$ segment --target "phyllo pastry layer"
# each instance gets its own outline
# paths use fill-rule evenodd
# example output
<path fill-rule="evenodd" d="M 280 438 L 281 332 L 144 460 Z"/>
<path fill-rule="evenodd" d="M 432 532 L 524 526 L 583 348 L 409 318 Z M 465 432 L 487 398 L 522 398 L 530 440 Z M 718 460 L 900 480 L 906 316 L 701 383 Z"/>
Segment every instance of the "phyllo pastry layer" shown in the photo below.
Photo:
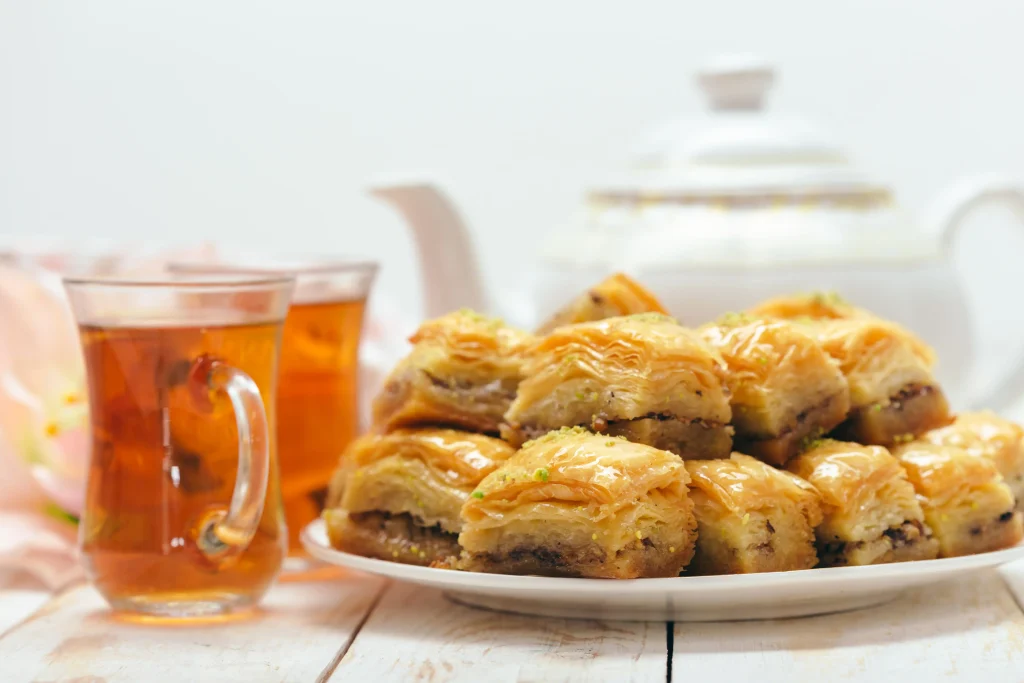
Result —
<path fill-rule="evenodd" d="M 796 458 L 788 466 L 788 470 L 810 483 L 822 497 L 823 522 L 815 529 L 820 566 L 862 565 L 936 558 L 939 543 L 933 539 L 914 489 L 898 460 L 883 447 L 824 440 Z"/>
<path fill-rule="evenodd" d="M 990 460 L 972 455 L 960 448 L 915 441 L 894 448 L 893 453 L 901 462 L 919 497 L 926 521 L 940 545 L 940 557 L 950 557 L 978 553 L 1012 546 L 1019 542 L 1024 534 L 1020 512 L 1015 512 L 1013 495 Z"/>
<path fill-rule="evenodd" d="M 484 479 L 462 509 L 464 524 L 459 541 L 464 550 L 460 564 L 463 569 L 495 573 L 604 578 L 675 577 L 692 558 L 696 526 L 687 492 L 688 476 L 679 458 L 665 451 L 576 428 L 561 430 L 531 441 L 499 468 Z"/>
<path fill-rule="evenodd" d="M 391 372 L 373 406 L 373 421 L 378 429 L 389 430 L 404 426 L 439 425 L 459 427 L 474 431 L 497 434 L 502 417 L 515 396 L 522 372 L 522 350 L 533 336 L 506 326 L 499 320 L 485 317 L 469 311 L 460 311 L 424 323 L 410 339 L 415 347 Z"/>
<path fill-rule="evenodd" d="M 537 329 L 537 334 L 548 334 L 556 328 L 564 325 L 596 321 L 608 318 L 643 313 L 667 313 L 656 297 L 641 285 L 624 274 L 618 273 L 607 278 L 586 292 L 580 295 L 567 306 L 556 313 Z"/>
<path fill-rule="evenodd" d="M 809 321 L 834 320 L 871 317 L 870 313 L 849 303 L 834 292 L 813 292 L 796 294 L 769 299 L 748 310 L 751 316 L 790 320 Z"/>
<path fill-rule="evenodd" d="M 872 320 L 882 320 L 877 316 L 865 309 L 852 305 L 834 292 L 813 292 L 815 293 L 789 295 L 768 300 L 750 309 L 749 313 L 753 316 L 789 320 L 803 324 L 812 325 L 828 321 L 857 319 Z M 929 367 L 935 365 L 936 357 L 934 351 L 925 342 L 905 329 L 890 321 L 885 321 L 890 325 L 899 328 L 900 332 L 925 364 Z"/>
<path fill-rule="evenodd" d="M 340 549 L 368 556 L 426 565 L 458 552 L 457 537 L 462 528 L 461 508 L 480 481 L 512 456 L 514 450 L 503 441 L 482 435 L 443 429 L 402 429 L 385 435 L 371 434 L 356 440 L 344 453 L 331 484 L 325 516 L 332 545 Z"/>
<path fill-rule="evenodd" d="M 850 416 L 837 432 L 837 437 L 858 443 L 888 445 L 910 440 L 931 429 L 948 424 L 952 420 L 947 401 L 916 341 L 901 327 L 878 319 L 865 318 L 824 322 L 814 327 L 818 340 L 829 355 L 836 359 L 849 384 L 851 403 Z"/>
<path fill-rule="evenodd" d="M 687 573 L 702 574 L 732 574 L 811 569 L 816 563 L 814 527 L 821 522 L 820 496 L 811 485 L 786 471 L 779 470 L 747 455 L 735 453 L 727 460 L 685 462 L 691 478 L 690 493 L 698 523 L 698 539 L 695 555 Z"/>
<path fill-rule="evenodd" d="M 1024 442 L 1024 428 L 989 411 L 959 414 L 953 424 L 926 433 L 921 440 L 942 445 L 959 446 L 973 455 L 988 459 L 1001 474 L 1014 496 L 1018 510 L 1024 507 Z"/>
<path fill-rule="evenodd" d="M 644 314 L 560 327 L 530 347 L 519 392 L 505 416 L 504 437 L 517 444 L 565 426 L 585 426 L 597 432 L 623 436 L 633 441 L 674 452 L 685 458 L 705 458 L 728 457 L 732 444 L 728 395 L 723 383 L 724 371 L 722 360 L 695 332 L 679 326 L 670 318 L 656 314 Z"/>
<path fill-rule="evenodd" d="M 701 327 L 700 332 L 709 345 L 720 353 L 726 365 L 726 383 L 731 393 L 732 423 L 735 429 L 735 449 L 754 456 L 768 463 L 781 466 L 798 453 L 806 442 L 830 431 L 846 418 L 850 405 L 847 381 L 835 362 L 809 333 L 793 323 L 780 320 L 774 321 L 731 315 L 714 324 Z"/>

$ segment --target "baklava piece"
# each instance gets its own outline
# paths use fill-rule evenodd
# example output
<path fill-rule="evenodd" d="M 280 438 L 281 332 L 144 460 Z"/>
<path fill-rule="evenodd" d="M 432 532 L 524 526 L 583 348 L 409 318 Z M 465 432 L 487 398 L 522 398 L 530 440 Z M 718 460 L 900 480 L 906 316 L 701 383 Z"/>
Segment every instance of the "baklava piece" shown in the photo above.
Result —
<path fill-rule="evenodd" d="M 724 367 L 720 356 L 707 345 L 696 332 L 681 327 L 670 318 L 657 314 L 644 314 L 560 327 L 530 347 L 518 394 L 506 415 L 502 434 L 515 445 L 562 427 L 580 426 L 676 453 L 686 459 L 709 459 L 728 456 L 732 446 L 731 412 L 724 383 Z"/>
<path fill-rule="evenodd" d="M 537 334 L 546 334 L 563 325 L 597 321 L 608 318 L 643 313 L 667 313 L 655 296 L 641 285 L 622 273 L 618 273 L 607 278 L 585 293 L 579 296 L 563 309 L 559 311 L 537 329 Z"/>
<path fill-rule="evenodd" d="M 932 536 L 914 489 L 898 460 L 883 447 L 824 440 L 793 460 L 788 467 L 789 471 L 809 482 L 822 497 L 823 522 L 815 528 L 819 563 L 823 567 L 876 564 L 936 558 L 939 544 Z"/>
<path fill-rule="evenodd" d="M 325 519 L 331 544 L 338 549 L 364 556 L 426 566 L 459 554 L 458 535 L 462 529 L 461 508 L 482 479 L 506 461 L 515 451 L 505 442 L 491 437 L 445 429 L 402 430 L 385 435 L 373 434 L 359 438 L 344 453 L 330 488 Z"/>
<path fill-rule="evenodd" d="M 789 320 L 808 325 L 813 325 L 832 320 L 871 319 L 879 320 L 878 316 L 865 309 L 853 305 L 834 292 L 816 292 L 808 294 L 799 294 L 775 298 L 764 302 L 750 309 L 749 313 L 753 316 Z M 933 366 L 936 360 L 935 352 L 919 338 L 891 321 L 887 321 L 889 325 L 896 326 L 925 364 L 929 367 Z"/>
<path fill-rule="evenodd" d="M 1015 512 L 1013 495 L 990 460 L 972 455 L 959 447 L 935 445 L 920 440 L 894 447 L 893 453 L 902 464 L 919 497 L 927 524 L 938 541 L 940 557 L 961 556 L 1005 548 L 1017 544 L 1023 537 L 1021 513 Z"/>
<path fill-rule="evenodd" d="M 811 485 L 786 471 L 776 469 L 750 456 L 735 453 L 727 460 L 685 462 L 691 478 L 690 492 L 698 524 L 698 540 L 695 554 L 687 574 L 736 574 L 810 569 L 817 563 L 814 529 L 822 520 L 819 494 Z"/>
<path fill-rule="evenodd" d="M 681 460 L 669 452 L 576 428 L 557 431 L 526 444 L 500 468 L 485 478 L 462 509 L 463 531 L 458 539 L 464 550 L 459 568 L 492 573 L 623 579 L 676 576 L 692 558 L 697 528 L 687 490 L 688 476 Z"/>
<path fill-rule="evenodd" d="M 1024 508 L 1024 445 L 1022 441 L 1024 430 L 1017 424 L 988 411 L 971 413 L 961 413 L 952 425 L 927 432 L 921 439 L 932 443 L 961 447 L 969 453 L 990 460 L 1000 473 L 1013 494 L 1018 509 Z"/>
<path fill-rule="evenodd" d="M 443 425 L 497 435 L 503 415 L 514 398 L 521 377 L 522 363 L 521 350 L 533 338 L 528 334 L 506 326 L 499 320 L 485 317 L 469 311 L 459 311 L 425 323 L 410 339 L 415 347 L 391 372 L 373 406 L 374 427 L 384 431 L 417 425 Z"/>
<path fill-rule="evenodd" d="M 835 292 L 816 292 L 805 294 L 797 294 L 779 297 L 765 301 L 750 309 L 748 313 L 753 316 L 806 322 L 810 321 L 837 320 L 872 317 L 870 313 L 847 302 Z"/>
<path fill-rule="evenodd" d="M 848 418 L 834 434 L 838 438 L 859 443 L 887 446 L 911 440 L 931 429 L 949 424 L 952 420 L 946 398 L 912 337 L 899 326 L 874 318 L 826 321 L 814 327 L 816 337 L 828 354 L 836 359 L 849 384 L 851 407 Z"/>
<path fill-rule="evenodd" d="M 700 332 L 709 345 L 720 353 L 726 365 L 726 382 L 731 394 L 732 423 L 735 430 L 735 449 L 771 464 L 781 466 L 798 453 L 806 443 L 828 432 L 845 420 L 850 404 L 848 384 L 836 363 L 810 334 L 791 322 L 779 320 L 775 321 L 732 315 L 724 318 L 715 324 L 702 327 Z"/>

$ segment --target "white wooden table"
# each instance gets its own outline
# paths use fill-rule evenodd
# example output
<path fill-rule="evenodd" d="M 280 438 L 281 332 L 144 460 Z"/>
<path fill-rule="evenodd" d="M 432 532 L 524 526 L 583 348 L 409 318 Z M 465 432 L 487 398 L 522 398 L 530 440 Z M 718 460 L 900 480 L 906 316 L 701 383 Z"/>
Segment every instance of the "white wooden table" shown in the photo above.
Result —
<path fill-rule="evenodd" d="M 0 630 L 16 611 L 34 612 L 0 635 L 0 679 L 3 683 L 161 681 L 311 682 L 316 681 L 467 681 L 475 683 L 514 681 L 757 681 L 763 683 L 802 681 L 900 681 L 922 683 L 938 680 L 1024 681 L 1024 562 L 935 588 L 914 591 L 888 605 L 852 613 L 773 621 L 690 624 L 579 621 L 522 617 L 476 610 L 450 603 L 438 592 L 352 573 L 331 581 L 279 584 L 270 592 L 260 612 L 247 618 L 202 625 L 144 624 L 112 616 L 93 589 L 78 585 L 44 602 L 22 590 L 0 591 Z"/>

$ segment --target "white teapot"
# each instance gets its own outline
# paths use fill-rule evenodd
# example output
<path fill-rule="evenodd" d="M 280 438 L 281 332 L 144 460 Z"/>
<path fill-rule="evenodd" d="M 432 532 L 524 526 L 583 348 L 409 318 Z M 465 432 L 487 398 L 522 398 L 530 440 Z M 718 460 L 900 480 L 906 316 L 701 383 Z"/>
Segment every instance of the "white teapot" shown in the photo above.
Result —
<path fill-rule="evenodd" d="M 697 325 L 769 297 L 803 291 L 834 290 L 858 305 L 908 326 L 936 348 L 940 361 L 936 371 L 955 405 L 1005 408 L 1024 393 L 1024 358 L 1009 362 L 997 386 L 982 396 L 965 396 L 972 358 L 971 320 L 962 289 L 951 263 L 949 246 L 967 213 L 984 202 L 1005 202 L 1024 221 L 1024 188 L 1010 180 L 989 175 L 960 182 L 939 204 L 935 220 L 918 226 L 895 204 L 892 190 L 860 173 L 837 146 L 808 123 L 764 112 L 763 102 L 774 72 L 756 57 L 736 56 L 719 59 L 697 76 L 711 106 L 710 124 L 685 135 L 691 128 L 676 124 L 657 131 L 609 181 L 590 190 L 583 206 L 566 230 L 556 231 L 538 258 L 530 315 L 511 314 L 516 323 L 532 325 L 604 275 L 621 270 L 629 273 L 656 293 L 670 311 L 686 324 Z M 430 317 L 463 306 L 490 310 L 474 258 L 469 232 L 444 192 L 428 182 L 378 183 L 370 191 L 402 211 L 416 238 L 425 277 L 426 312 Z"/>

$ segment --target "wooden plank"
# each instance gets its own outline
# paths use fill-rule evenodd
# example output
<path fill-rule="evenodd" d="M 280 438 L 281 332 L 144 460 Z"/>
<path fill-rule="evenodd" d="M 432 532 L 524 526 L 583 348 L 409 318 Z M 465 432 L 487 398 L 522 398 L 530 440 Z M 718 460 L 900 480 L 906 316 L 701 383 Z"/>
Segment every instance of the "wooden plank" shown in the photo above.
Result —
<path fill-rule="evenodd" d="M 983 680 L 989 683 L 1024 680 L 1024 614 L 997 572 L 992 570 L 957 580 L 915 590 L 890 604 L 859 611 L 799 619 L 705 624 L 676 623 L 674 631 L 673 674 L 676 680 L 701 680 L 712 677 L 773 683 L 800 681 L 888 681 Z"/>
<path fill-rule="evenodd" d="M 350 643 L 385 584 L 383 580 L 353 573 L 331 582 L 281 583 L 270 590 L 260 610 L 241 618 L 234 617 L 203 623 L 157 624 L 113 616 L 102 599 L 91 587 L 79 587 L 54 599 L 38 613 L 0 639 L 0 679 L 7 683 L 26 681 L 102 681 L 106 683 L 145 681 L 237 681 L 246 683 L 310 681 L 327 676 Z"/>
<path fill-rule="evenodd" d="M 51 599 L 51 595 L 48 591 L 27 589 L 0 589 L 0 636 L 26 619 L 36 612 Z"/>
<path fill-rule="evenodd" d="M 1020 560 L 1000 567 L 998 571 L 1006 583 L 1008 588 L 1023 612 L 1024 610 L 1024 560 Z"/>
<path fill-rule="evenodd" d="M 667 665 L 667 632 L 665 623 L 603 622 L 517 616 L 464 607 L 447 601 L 439 591 L 395 583 L 390 586 L 335 671 L 332 681 L 460 681 L 493 683 L 519 681 L 665 681 Z"/>

